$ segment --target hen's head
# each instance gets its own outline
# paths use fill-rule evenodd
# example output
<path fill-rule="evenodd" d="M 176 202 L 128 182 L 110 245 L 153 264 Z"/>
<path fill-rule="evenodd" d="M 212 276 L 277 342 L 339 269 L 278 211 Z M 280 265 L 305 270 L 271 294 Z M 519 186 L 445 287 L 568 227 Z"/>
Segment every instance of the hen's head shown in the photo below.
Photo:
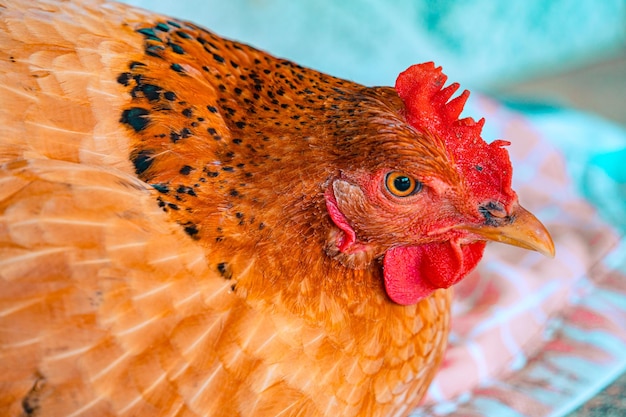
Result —
<path fill-rule="evenodd" d="M 329 186 L 325 194 L 327 208 L 335 227 L 329 237 L 328 252 L 346 265 L 359 268 L 382 255 L 386 291 L 391 299 L 400 304 L 412 304 L 439 288 L 446 288 L 457 282 L 473 269 L 481 258 L 487 240 L 504 242 L 553 256 L 554 247 L 548 231 L 534 216 L 520 206 L 511 185 L 512 168 L 504 141 L 485 142 L 480 136 L 484 120 L 477 122 L 470 118 L 458 119 L 470 92 L 465 91 L 454 99 L 449 100 L 459 86 L 455 83 L 443 88 L 447 78 L 432 62 L 410 67 L 398 77 L 395 88 L 402 102 L 394 101 L 391 92 L 382 89 L 376 90 L 381 102 L 390 103 L 390 114 L 396 114 L 397 118 L 381 117 L 375 124 L 379 138 L 374 142 L 368 135 L 350 142 L 349 147 L 362 145 L 359 151 L 368 153 L 368 159 L 359 166 L 353 162 Z"/>

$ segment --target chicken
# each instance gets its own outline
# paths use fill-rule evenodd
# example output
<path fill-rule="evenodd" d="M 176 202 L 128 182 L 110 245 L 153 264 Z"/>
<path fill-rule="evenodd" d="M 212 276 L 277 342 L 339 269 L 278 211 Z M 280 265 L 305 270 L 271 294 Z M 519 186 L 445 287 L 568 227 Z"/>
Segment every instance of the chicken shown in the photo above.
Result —
<path fill-rule="evenodd" d="M 502 140 L 488 144 L 480 138 L 482 122 L 458 118 L 468 93 L 449 100 L 459 85 L 443 88 L 446 78 L 432 63 L 413 66 L 399 76 L 396 87 L 367 87 L 332 77 L 220 37 L 193 24 L 105 1 L 0 0 L 0 184 L 0 414 L 10 416 L 404 416 L 420 401 L 442 358 L 450 319 L 451 287 L 479 262 L 487 240 L 505 242 L 553 256 L 554 246 L 542 223 L 519 205 L 511 184 L 511 165 Z"/>

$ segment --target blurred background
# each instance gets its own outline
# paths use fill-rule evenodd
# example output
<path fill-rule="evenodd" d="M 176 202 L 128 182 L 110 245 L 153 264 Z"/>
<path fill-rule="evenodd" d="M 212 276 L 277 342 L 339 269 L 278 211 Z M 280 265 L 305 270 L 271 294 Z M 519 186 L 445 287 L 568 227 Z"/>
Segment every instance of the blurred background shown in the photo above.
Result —
<path fill-rule="evenodd" d="M 431 0 L 188 0 L 174 2 L 170 0 L 125 0 L 131 4 L 200 24 L 222 36 L 240 41 L 312 68 L 367 85 L 393 85 L 398 74 L 414 63 L 432 61 L 443 67 L 450 80 L 460 82 L 462 87 L 489 96 L 524 114 L 537 130 L 561 149 L 568 163 L 568 168 L 582 195 L 594 204 L 602 216 L 624 235 L 626 231 L 626 55 L 626 0 Z M 626 375 L 588 402 L 571 416 L 617 416 L 626 413 Z"/>
<path fill-rule="evenodd" d="M 221 35 L 241 41 L 324 72 L 368 85 L 393 85 L 397 74 L 412 64 L 431 60 L 442 66 L 451 79 L 460 82 L 464 87 L 509 99 L 522 99 L 568 105 L 602 115 L 626 127 L 626 0 L 514 0 L 504 1 L 482 0 L 341 0 L 229 0 L 188 0 L 175 2 L 168 0 L 127 0 L 132 4 L 202 24 Z"/>

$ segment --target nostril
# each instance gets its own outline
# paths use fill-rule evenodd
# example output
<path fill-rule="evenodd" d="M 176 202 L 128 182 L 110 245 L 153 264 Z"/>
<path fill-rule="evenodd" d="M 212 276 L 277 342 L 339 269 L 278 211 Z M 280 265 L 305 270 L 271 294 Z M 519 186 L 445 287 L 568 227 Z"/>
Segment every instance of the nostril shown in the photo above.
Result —
<path fill-rule="evenodd" d="M 482 215 L 485 219 L 485 224 L 492 226 L 496 226 L 500 225 L 504 222 L 508 222 L 509 218 L 502 204 L 495 202 L 489 202 L 479 206 L 478 210 Z"/>

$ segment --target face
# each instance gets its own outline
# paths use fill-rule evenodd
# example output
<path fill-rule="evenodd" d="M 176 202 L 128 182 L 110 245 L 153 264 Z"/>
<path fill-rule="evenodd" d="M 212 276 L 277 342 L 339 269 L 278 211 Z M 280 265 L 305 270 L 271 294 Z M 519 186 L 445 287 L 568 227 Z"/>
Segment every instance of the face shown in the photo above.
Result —
<path fill-rule="evenodd" d="M 482 219 L 481 213 L 467 204 L 462 188 L 433 177 L 424 177 L 413 171 L 383 168 L 373 172 L 361 171 L 343 172 L 340 178 L 334 181 L 326 193 L 327 206 L 334 222 L 338 226 L 345 236 L 334 234 L 335 242 L 328 242 L 335 245 L 341 253 L 371 252 L 370 258 L 381 256 L 388 248 L 402 246 L 413 246 L 438 241 L 445 241 L 455 237 L 462 240 L 466 232 L 454 229 L 455 225 L 467 223 L 480 223 Z"/>
<path fill-rule="evenodd" d="M 471 119 L 457 120 L 468 94 L 449 100 L 458 86 L 443 87 L 446 78 L 430 65 L 424 65 L 407 75 L 396 89 L 405 106 L 370 106 L 370 113 L 358 118 L 367 124 L 342 124 L 336 147 L 343 168 L 325 191 L 326 207 L 333 223 L 327 237 L 327 253 L 350 268 L 369 268 L 375 259 L 381 259 L 387 295 L 398 304 L 412 304 L 439 288 L 446 288 L 464 277 L 480 261 L 486 240 L 503 242 L 553 255 L 554 247 L 548 232 L 538 220 L 519 205 L 511 184 L 512 170 L 505 142 L 497 141 L 488 144 L 480 137 L 483 121 L 475 122 Z"/>
<path fill-rule="evenodd" d="M 440 179 L 420 177 L 416 174 L 392 169 L 382 169 L 372 173 L 361 171 L 346 173 L 332 183 L 325 194 L 328 211 L 335 226 L 328 235 L 327 253 L 350 268 L 367 268 L 375 258 L 383 257 L 383 271 L 387 293 L 392 300 L 400 304 L 413 304 L 439 288 L 446 288 L 457 282 L 476 266 L 482 255 L 485 240 L 493 240 L 541 251 L 552 256 L 554 248 L 548 233 L 538 220 L 519 206 L 516 201 L 509 204 L 513 212 L 507 212 L 504 205 L 493 201 L 478 202 L 469 195 L 460 184 L 449 184 Z"/>

